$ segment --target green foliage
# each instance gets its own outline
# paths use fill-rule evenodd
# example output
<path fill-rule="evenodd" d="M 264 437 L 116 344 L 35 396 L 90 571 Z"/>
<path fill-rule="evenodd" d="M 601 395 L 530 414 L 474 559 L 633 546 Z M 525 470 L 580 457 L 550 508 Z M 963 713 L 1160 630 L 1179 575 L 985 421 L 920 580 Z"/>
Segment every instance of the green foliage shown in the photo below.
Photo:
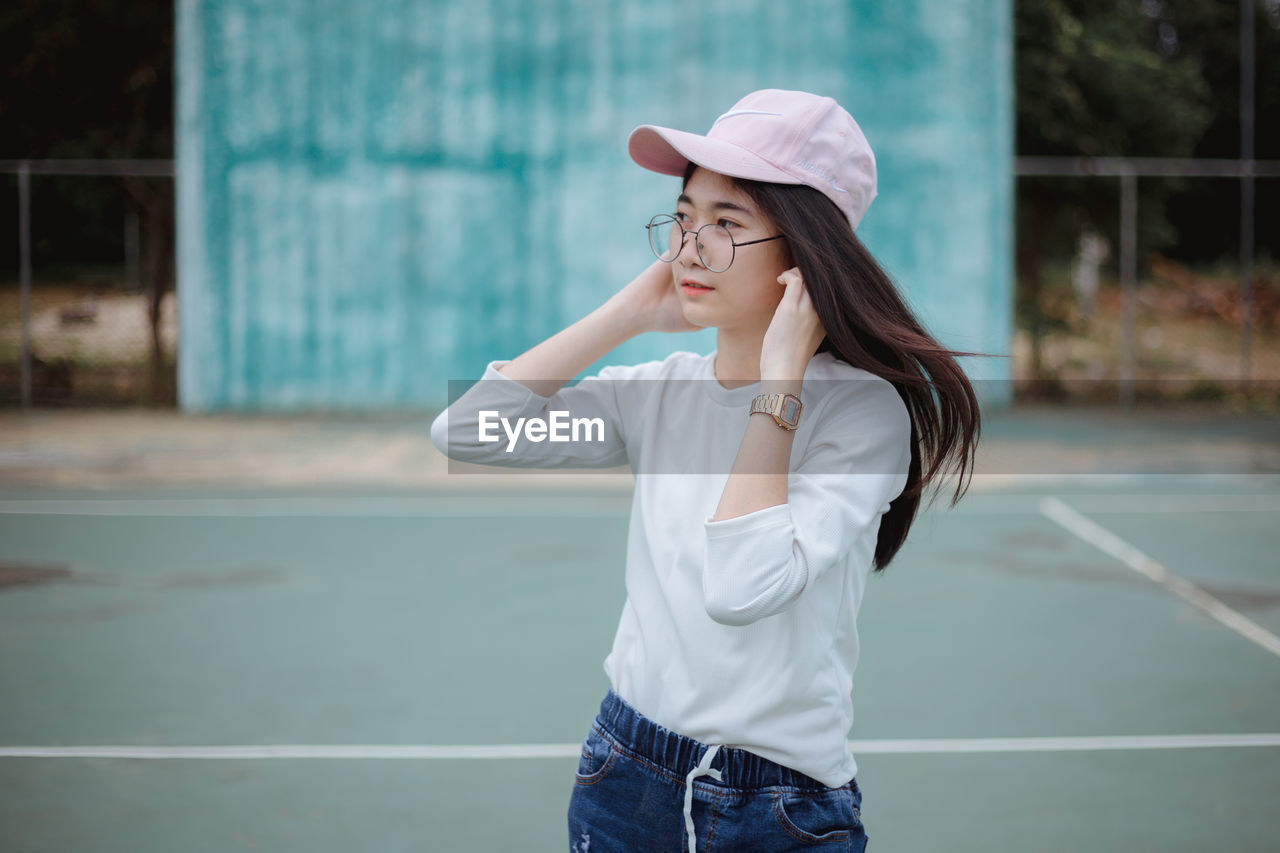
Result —
<path fill-rule="evenodd" d="M 1236 0 L 1019 0 L 1015 5 L 1016 151 L 1021 156 L 1148 157 L 1240 157 L 1240 2 Z M 1072 295 L 1062 291 L 1081 232 L 1089 227 L 1107 238 L 1111 250 L 1103 269 L 1115 276 L 1119 258 L 1120 185 L 1115 177 L 1021 178 L 1017 179 L 1017 322 L 1031 333 L 1033 371 L 1040 374 L 1039 338 L 1048 331 L 1064 329 L 1071 315 Z M 1142 178 L 1137 180 L 1137 258 L 1141 277 L 1145 259 L 1153 252 L 1200 263 L 1227 256 L 1234 258 L 1239 242 L 1239 184 L 1224 179 Z M 1277 0 L 1255 4 L 1257 157 L 1280 157 L 1280 8 Z M 1280 190 L 1275 181 L 1258 180 L 1255 213 L 1258 254 L 1280 252 L 1280 232 L 1266 226 L 1280 211 Z M 1068 271 L 1049 277 L 1049 268 Z"/>
<path fill-rule="evenodd" d="M 1016 142 L 1019 156 L 1186 157 L 1193 154 L 1197 142 L 1211 121 L 1216 101 L 1205 80 L 1200 57 L 1179 51 L 1167 56 L 1168 24 L 1153 4 L 1026 0 L 1015 4 L 1016 108 Z M 1105 235 L 1118 233 L 1118 188 L 1116 179 L 1065 179 L 1025 178 L 1018 181 L 1019 235 L 1035 230 L 1031 237 L 1040 258 L 1070 256 L 1081 228 L 1088 223 Z M 1141 181 L 1140 244 L 1154 250 L 1177 238 L 1165 215 L 1165 197 L 1177 188 L 1177 181 Z"/>
<path fill-rule="evenodd" d="M 1017 149 L 1020 154 L 1104 156 L 1190 156 L 1195 142 L 1211 118 L 1213 96 L 1205 82 L 1199 57 L 1183 54 L 1164 56 L 1160 52 L 1159 19 L 1144 13 L 1138 3 L 1069 3 L 1062 0 L 1037 0 L 1015 4 L 1015 46 L 1017 66 Z"/>
<path fill-rule="evenodd" d="M 1239 113 L 1240 61 L 1238 0 L 1021 0 L 1015 3 L 1016 149 L 1020 156 L 1159 157 L 1240 157 Z M 1205 261 L 1238 251 L 1239 192 L 1225 179 L 1147 178 L 1139 179 L 1138 257 L 1157 250 L 1190 261 Z M 1112 241 L 1114 264 L 1119 223 L 1119 190 L 1116 178 L 1023 179 L 1018 180 L 1018 230 L 1020 244 L 1029 243 L 1041 258 L 1068 258 L 1086 222 Z M 1280 159 L 1280 1 L 1254 2 L 1256 51 L 1256 157 Z M 1280 190 L 1275 181 L 1257 181 L 1258 249 L 1280 254 L 1280 232 L 1271 235 L 1260 225 L 1279 212 Z"/>
<path fill-rule="evenodd" d="M 173 0 L 9 0 L 0 6 L 0 53 L 6 60 L 0 72 L 0 159 L 89 158 L 171 158 L 173 154 Z M 58 265 L 122 264 L 125 209 L 143 207 L 134 198 L 139 183 L 167 192 L 168 180 L 135 181 L 133 190 L 116 178 L 32 177 L 32 226 L 34 271 L 38 280 L 47 278 Z M 4 203 L 0 205 L 0 279 L 17 278 L 17 243 L 16 178 L 7 174 L 0 183 Z"/>
<path fill-rule="evenodd" d="M 0 11 L 0 52 L 6 59 L 0 85 L 0 158 L 169 158 L 173 150 L 173 0 L 7 0 Z"/>

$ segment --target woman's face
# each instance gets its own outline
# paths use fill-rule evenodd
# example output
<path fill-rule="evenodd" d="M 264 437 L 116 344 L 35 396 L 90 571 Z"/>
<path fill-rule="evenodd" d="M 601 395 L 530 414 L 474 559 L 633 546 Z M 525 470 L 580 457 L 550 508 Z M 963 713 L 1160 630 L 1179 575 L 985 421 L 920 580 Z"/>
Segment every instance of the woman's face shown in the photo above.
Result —
<path fill-rule="evenodd" d="M 697 325 L 764 333 L 785 290 L 776 278 L 792 265 L 783 239 L 736 247 L 732 264 L 722 273 L 709 272 L 699 255 L 691 233 L 672 265 L 673 278 L 686 318 Z M 708 224 L 720 224 L 728 230 L 735 244 L 774 236 L 779 232 L 751 200 L 724 175 L 698 167 L 691 175 L 677 204 L 676 218 L 686 231 L 694 231 Z M 691 289 L 690 285 L 700 285 L 711 289 Z"/>

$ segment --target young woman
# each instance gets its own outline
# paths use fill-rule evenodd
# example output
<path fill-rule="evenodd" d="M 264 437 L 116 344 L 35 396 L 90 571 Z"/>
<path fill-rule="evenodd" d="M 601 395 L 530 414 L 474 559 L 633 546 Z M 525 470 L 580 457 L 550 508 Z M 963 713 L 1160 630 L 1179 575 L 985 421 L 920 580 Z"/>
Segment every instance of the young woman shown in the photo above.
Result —
<path fill-rule="evenodd" d="M 876 192 L 874 156 L 857 124 L 834 100 L 802 92 L 766 90 L 750 94 L 718 119 L 706 136 L 646 125 L 633 131 L 628 150 L 641 167 L 684 178 L 674 209 L 646 226 L 657 261 L 592 313 L 511 361 L 490 361 L 482 378 L 432 424 L 433 441 L 451 458 L 494 464 L 549 467 L 632 467 L 636 480 L 626 558 L 626 601 L 605 670 L 611 685 L 584 742 L 567 817 L 572 851 L 857 850 L 866 848 L 856 764 L 847 740 L 853 718 L 852 679 L 859 652 L 856 620 L 869 574 L 886 568 L 907 537 L 925 488 L 958 460 L 960 499 L 980 431 L 978 402 L 955 357 L 924 330 L 854 232 Z M 717 348 L 709 355 L 680 351 L 660 361 L 609 367 L 569 388 L 566 381 L 631 337 L 649 331 L 690 331 L 717 329 Z M 556 412 L 604 427 L 564 442 L 552 440 Z M 519 418 L 553 425 L 521 433 Z"/>

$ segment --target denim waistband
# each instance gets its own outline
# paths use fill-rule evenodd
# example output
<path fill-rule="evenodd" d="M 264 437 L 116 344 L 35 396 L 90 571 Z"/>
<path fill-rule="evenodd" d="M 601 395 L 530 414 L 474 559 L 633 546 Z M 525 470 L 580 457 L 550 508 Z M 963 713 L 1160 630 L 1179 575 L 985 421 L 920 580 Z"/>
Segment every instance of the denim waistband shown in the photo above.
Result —
<path fill-rule="evenodd" d="M 600 707 L 598 721 L 627 748 L 683 780 L 695 768 L 710 745 L 676 733 L 645 717 L 610 688 Z M 711 763 L 720 770 L 723 785 L 740 790 L 750 790 L 776 786 L 826 790 L 828 786 L 810 776 L 776 763 L 747 750 L 723 745 Z"/>

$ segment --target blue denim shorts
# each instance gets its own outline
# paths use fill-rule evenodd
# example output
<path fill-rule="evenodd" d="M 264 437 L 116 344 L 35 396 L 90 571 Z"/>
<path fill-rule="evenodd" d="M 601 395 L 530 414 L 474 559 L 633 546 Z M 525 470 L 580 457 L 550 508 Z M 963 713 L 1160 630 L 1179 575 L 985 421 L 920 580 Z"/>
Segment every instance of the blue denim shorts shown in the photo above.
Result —
<path fill-rule="evenodd" d="M 862 794 L 855 778 L 839 788 L 830 788 L 815 779 L 742 749 L 704 744 L 666 729 L 641 714 L 610 689 L 584 741 L 568 812 L 570 853 L 676 853 L 721 851 L 775 853 L 806 850 L 865 851 L 868 838 L 860 818 Z"/>

